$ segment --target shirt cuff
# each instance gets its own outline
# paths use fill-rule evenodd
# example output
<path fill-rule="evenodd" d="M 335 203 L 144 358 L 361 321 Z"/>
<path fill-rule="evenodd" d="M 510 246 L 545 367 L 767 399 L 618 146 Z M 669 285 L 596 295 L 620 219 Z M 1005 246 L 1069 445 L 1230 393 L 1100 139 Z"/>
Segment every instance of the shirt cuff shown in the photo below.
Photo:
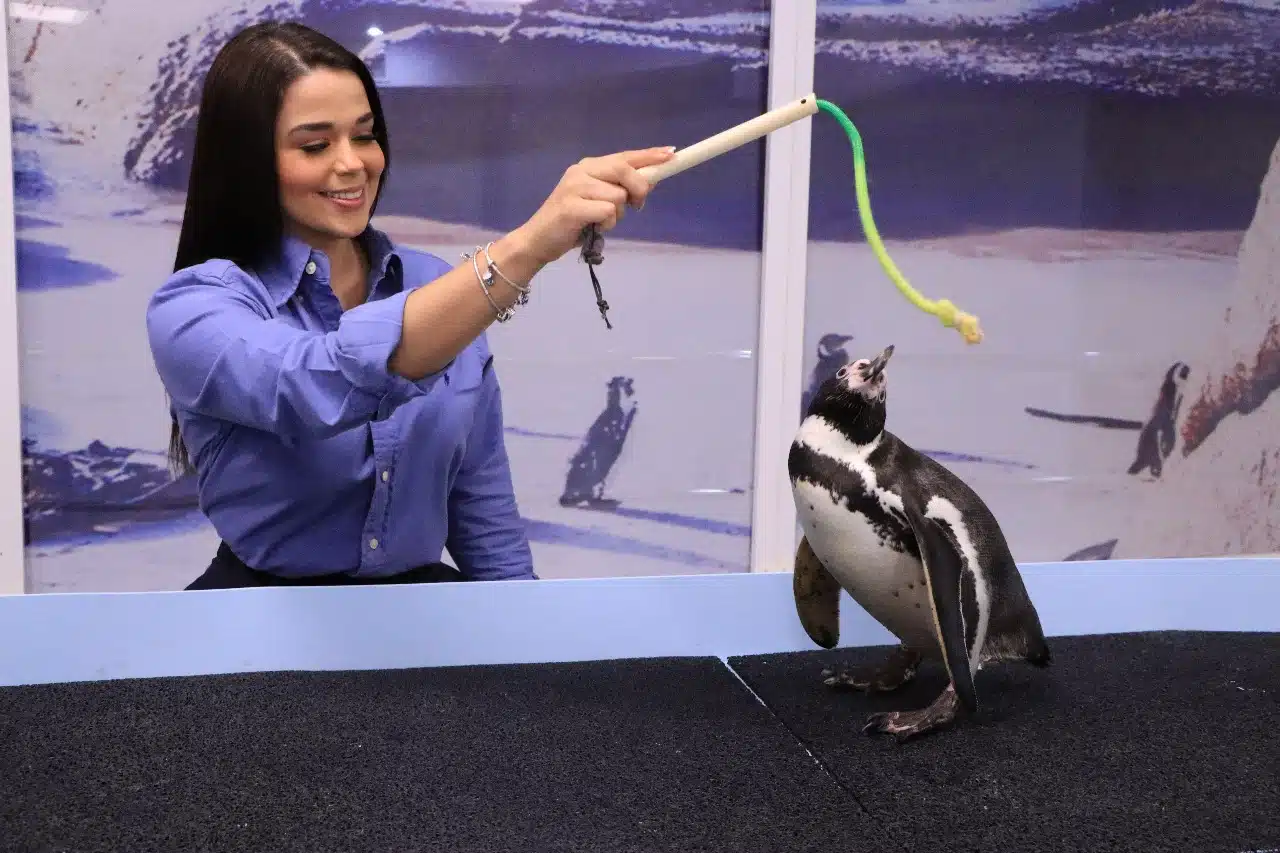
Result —
<path fill-rule="evenodd" d="M 401 338 L 406 300 L 411 290 L 404 290 L 389 297 L 358 306 L 345 313 L 339 325 L 337 351 L 343 363 L 343 371 L 356 386 L 405 400 L 427 393 L 443 375 L 453 360 L 437 371 L 416 380 L 410 380 L 391 372 L 388 363 Z"/>

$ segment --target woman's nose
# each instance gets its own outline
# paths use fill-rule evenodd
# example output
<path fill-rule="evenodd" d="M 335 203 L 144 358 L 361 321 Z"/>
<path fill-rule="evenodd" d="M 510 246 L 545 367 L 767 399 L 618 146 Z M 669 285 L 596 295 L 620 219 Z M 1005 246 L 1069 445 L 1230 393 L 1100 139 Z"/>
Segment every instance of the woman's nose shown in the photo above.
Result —
<path fill-rule="evenodd" d="M 335 168 L 344 173 L 359 171 L 363 166 L 363 161 L 349 143 L 343 142 L 336 149 Z"/>

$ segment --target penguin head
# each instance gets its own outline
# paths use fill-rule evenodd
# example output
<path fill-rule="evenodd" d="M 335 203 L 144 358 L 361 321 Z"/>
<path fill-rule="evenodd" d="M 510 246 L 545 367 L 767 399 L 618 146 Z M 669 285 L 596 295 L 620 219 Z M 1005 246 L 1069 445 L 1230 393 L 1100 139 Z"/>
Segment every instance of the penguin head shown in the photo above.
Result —
<path fill-rule="evenodd" d="M 624 376 L 613 376 L 607 385 L 606 406 L 612 408 L 621 405 L 624 399 L 629 400 L 635 395 L 632 378 Z"/>
<path fill-rule="evenodd" d="M 822 336 L 818 344 L 818 355 L 820 359 L 830 358 L 837 353 L 843 351 L 842 346 L 852 340 L 852 336 L 835 333 L 829 333 Z"/>
<path fill-rule="evenodd" d="M 884 400 L 887 388 L 886 366 L 894 351 L 894 346 L 890 345 L 872 359 L 862 358 L 841 367 L 837 372 L 835 378 L 845 391 L 859 395 L 868 400 Z"/>
<path fill-rule="evenodd" d="M 887 413 L 887 381 L 886 366 L 894 351 L 894 346 L 890 345 L 874 358 L 862 358 L 844 365 L 820 388 L 810 406 L 810 412 L 822 416 L 848 433 L 851 440 L 859 443 L 873 440 L 884 429 Z"/>

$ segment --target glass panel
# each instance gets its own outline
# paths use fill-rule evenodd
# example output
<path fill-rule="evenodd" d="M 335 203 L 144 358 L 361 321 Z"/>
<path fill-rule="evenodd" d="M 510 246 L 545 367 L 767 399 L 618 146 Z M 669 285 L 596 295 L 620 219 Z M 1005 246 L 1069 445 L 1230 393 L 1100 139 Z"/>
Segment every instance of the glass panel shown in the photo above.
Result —
<path fill-rule="evenodd" d="M 1279 420 L 1276 248 L 1280 233 L 1280 114 L 1276 99 L 1280 53 L 1264 48 L 1280 35 L 1273 2 L 1174 6 L 1152 15 L 1147 4 L 1102 7 L 1072 0 L 1002 4 L 874 3 L 819 0 L 815 89 L 847 112 L 864 140 L 872 213 L 890 257 L 917 291 L 979 315 L 986 341 L 974 347 L 905 300 L 876 260 L 859 224 L 850 141 L 837 122 L 820 114 L 814 123 L 806 337 L 806 379 L 893 344 L 887 428 L 967 480 L 996 511 L 1018 560 L 1109 559 L 1275 552 L 1280 549 L 1280 527 L 1274 524 Z"/>
<path fill-rule="evenodd" d="M 147 299 L 170 272 L 182 211 L 199 89 L 214 53 L 237 28 L 272 14 L 266 4 L 218 13 L 212 6 L 104 0 L 91 10 L 15 4 L 10 14 L 27 486 L 28 553 L 34 592 L 181 588 L 207 567 L 219 539 L 198 510 L 194 482 L 170 480 L 163 459 L 170 425 L 142 323 Z M 489 335 L 504 394 L 506 437 L 518 499 L 542 577 L 745 571 L 748 564 L 763 154 L 763 143 L 731 153 L 666 182 L 606 240 L 600 278 L 613 330 L 605 329 L 587 271 L 575 252 L 543 272 L 530 305 Z M 395 239 L 457 263 L 460 254 L 526 219 L 579 157 L 653 145 L 688 145 L 766 109 L 768 0 L 679 3 L 333 3 L 306 0 L 291 14 L 362 54 L 376 75 L 388 116 L 394 165 L 374 223 Z M 570 473 L 581 453 L 586 471 Z"/>

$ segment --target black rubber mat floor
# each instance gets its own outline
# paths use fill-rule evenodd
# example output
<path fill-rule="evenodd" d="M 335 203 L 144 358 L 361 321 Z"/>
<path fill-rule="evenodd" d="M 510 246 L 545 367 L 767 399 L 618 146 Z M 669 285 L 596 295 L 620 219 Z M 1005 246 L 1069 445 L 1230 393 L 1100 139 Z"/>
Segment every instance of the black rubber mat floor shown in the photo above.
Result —
<path fill-rule="evenodd" d="M 829 661 L 870 661 L 885 650 L 844 650 L 730 659 L 734 670 L 711 658 L 330 673 L 263 673 L 0 688 L 0 850 L 25 853 L 179 851 L 434 851 L 689 851 L 867 853 L 983 851 L 1019 853 L 1251 853 L 1280 847 L 1280 635 L 1159 634 L 1053 639 L 1053 669 L 1002 667 L 979 677 L 983 713 L 948 730 L 902 744 L 861 734 L 862 720 L 873 709 L 922 706 L 944 685 L 941 668 L 923 668 L 915 685 L 890 698 L 835 692 L 821 685 L 820 670 Z"/>
<path fill-rule="evenodd" d="M 333 673 L 268 673 L 0 688 L 0 849 L 16 853 L 173 851 L 353 853 L 556 851 L 835 851 L 861 853 L 883 850 L 873 823 L 718 659 L 685 659 Z"/>
<path fill-rule="evenodd" d="M 873 696 L 824 687 L 819 672 L 831 662 L 858 664 L 878 661 L 888 649 L 855 649 L 731 658 L 729 664 L 904 851 L 1017 851 L 1021 853 L 1238 853 L 1280 849 L 1280 634 L 1158 633 L 1050 639 L 1054 661 L 1049 671 L 1004 665 L 981 673 L 977 683 L 982 708 L 977 717 L 905 743 L 860 733 L 868 713 L 926 706 L 947 683 L 942 665 L 922 667 L 914 683 L 896 694 Z"/>

